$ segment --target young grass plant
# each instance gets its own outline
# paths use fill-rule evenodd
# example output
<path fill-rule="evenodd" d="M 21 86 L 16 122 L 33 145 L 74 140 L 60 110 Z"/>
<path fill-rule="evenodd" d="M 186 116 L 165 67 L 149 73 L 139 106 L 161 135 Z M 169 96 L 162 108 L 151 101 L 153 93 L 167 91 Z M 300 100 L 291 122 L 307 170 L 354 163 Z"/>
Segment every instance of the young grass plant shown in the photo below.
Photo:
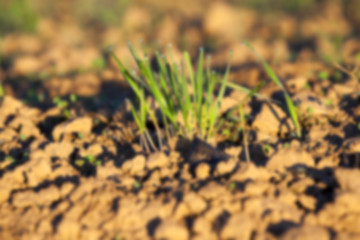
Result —
<path fill-rule="evenodd" d="M 257 53 L 253 47 L 253 46 L 246 42 L 244 42 L 244 45 L 250 49 L 257 57 L 260 61 L 265 69 L 265 70 L 273 82 L 279 87 L 280 87 L 284 95 L 289 114 L 295 127 L 297 137 L 301 138 L 301 128 L 296 110 L 296 108 L 290 96 L 287 92 L 285 88 L 273 70 L 263 58 Z"/>
<path fill-rule="evenodd" d="M 196 136 L 206 141 L 212 138 L 218 129 L 218 125 L 220 105 L 225 93 L 230 70 L 230 60 L 223 76 L 220 81 L 218 75 L 210 69 L 210 58 L 204 65 L 204 50 L 200 47 L 197 68 L 193 66 L 190 56 L 188 52 L 184 52 L 182 63 L 179 64 L 174 61 L 172 55 L 171 46 L 169 50 L 172 61 L 168 60 L 166 56 L 156 52 L 155 57 L 159 72 L 155 72 L 152 67 L 148 56 L 143 49 L 143 57 L 140 57 L 131 44 L 129 44 L 130 51 L 138 67 L 139 76 L 134 72 L 130 72 L 111 50 L 111 54 L 117 63 L 124 77 L 136 95 L 138 103 L 136 108 L 133 104 L 130 104 L 133 116 L 139 128 L 141 141 L 146 150 L 150 152 L 150 148 L 157 150 L 146 127 L 146 122 L 148 118 L 153 122 L 157 132 L 159 149 L 162 149 L 162 139 L 158 120 L 153 106 L 146 100 L 145 93 L 152 97 L 160 113 L 161 122 L 164 126 L 165 134 L 168 139 L 174 134 L 178 134 L 190 139 Z"/>

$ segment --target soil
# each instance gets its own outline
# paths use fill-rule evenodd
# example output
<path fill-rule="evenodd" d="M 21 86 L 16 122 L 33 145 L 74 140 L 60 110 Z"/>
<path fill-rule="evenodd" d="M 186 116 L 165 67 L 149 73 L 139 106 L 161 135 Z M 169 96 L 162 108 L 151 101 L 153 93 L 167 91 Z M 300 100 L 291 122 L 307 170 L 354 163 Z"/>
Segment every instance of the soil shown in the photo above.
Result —
<path fill-rule="evenodd" d="M 359 64 L 360 43 L 355 23 L 344 15 L 340 3 L 332 1 L 323 3 L 320 12 L 298 16 L 279 12 L 276 18 L 249 8 L 233 6 L 225 1 L 199 2 L 189 9 L 189 1 L 173 4 L 144 0 L 130 6 L 125 14 L 123 26 L 96 29 L 82 28 L 70 20 L 57 21 L 51 18 L 41 18 L 35 33 L 12 33 L 1 38 L 1 60 L 0 77 L 6 93 L 0 104 L 0 239 L 87 239 L 176 239 L 180 240 L 195 239 L 313 239 L 320 240 L 360 239 L 360 90 L 356 68 Z M 247 162 L 241 134 L 234 129 L 231 140 L 220 132 L 210 144 L 196 138 L 190 141 L 175 136 L 168 144 L 169 148 L 163 152 L 145 153 L 139 143 L 138 131 L 125 100 L 134 97 L 115 64 L 104 49 L 111 44 L 117 55 L 131 64 L 125 41 L 131 40 L 136 42 L 139 37 L 151 45 L 158 39 L 173 43 L 174 59 L 178 58 L 185 47 L 196 57 L 198 47 L 203 44 L 212 57 L 212 66 L 222 71 L 227 64 L 228 50 L 233 49 L 234 55 L 230 80 L 251 88 L 268 77 L 250 51 L 241 45 L 240 39 L 248 39 L 260 55 L 267 59 L 286 86 L 296 104 L 302 127 L 302 138 L 293 137 L 294 126 L 286 111 L 281 89 L 269 81 L 259 92 L 275 101 L 254 97 L 245 105 L 251 162 Z M 225 116 L 227 111 L 242 99 L 243 93 L 230 90 L 221 108 Z M 64 107 L 51 101 L 58 96 L 69 104 Z M 332 43 L 337 36 L 343 40 L 339 47 Z"/>

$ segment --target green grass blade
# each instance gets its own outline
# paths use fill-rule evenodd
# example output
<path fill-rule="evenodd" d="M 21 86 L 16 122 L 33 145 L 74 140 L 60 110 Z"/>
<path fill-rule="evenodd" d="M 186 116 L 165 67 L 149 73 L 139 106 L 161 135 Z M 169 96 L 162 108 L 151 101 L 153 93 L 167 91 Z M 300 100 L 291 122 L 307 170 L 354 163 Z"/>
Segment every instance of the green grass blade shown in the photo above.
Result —
<path fill-rule="evenodd" d="M 222 99 L 223 99 L 225 92 L 229 76 L 230 72 L 232 56 L 233 56 L 233 53 L 231 51 L 230 55 L 230 59 L 227 65 L 227 67 L 223 78 L 221 84 L 217 99 L 218 106 L 220 104 Z"/>
<path fill-rule="evenodd" d="M 194 91 L 195 89 L 195 82 L 194 78 L 193 67 L 192 65 L 190 56 L 188 52 L 186 51 L 185 50 L 184 55 L 185 63 L 187 67 L 188 74 L 191 82 L 192 88 Z"/>
<path fill-rule="evenodd" d="M 274 83 L 283 90 L 284 90 L 284 87 L 280 80 L 277 76 L 273 70 L 268 64 L 256 51 L 253 47 L 253 46 L 248 43 L 249 42 L 244 41 L 243 44 L 251 50 L 257 57 L 261 62 L 267 73 Z"/>
<path fill-rule="evenodd" d="M 206 78 L 206 103 L 205 101 L 208 113 L 211 106 L 212 106 L 213 100 L 213 94 L 216 82 L 215 73 L 216 72 L 211 72 L 210 65 L 211 59 L 208 55 L 207 61 Z"/>
<path fill-rule="evenodd" d="M 201 129 L 202 117 L 202 111 L 203 91 L 204 73 L 203 75 L 204 69 L 203 71 L 204 65 L 204 49 L 200 47 L 200 52 L 198 60 L 198 65 L 196 78 L 195 85 L 195 89 L 194 96 L 196 103 L 196 114 L 197 122 L 199 129 Z M 203 132 L 200 132 L 201 137 L 202 136 Z"/>
<path fill-rule="evenodd" d="M 177 104 L 180 104 L 181 102 L 180 95 L 182 94 L 179 91 L 179 87 L 177 83 L 176 75 L 177 74 L 173 72 L 170 63 L 167 63 L 166 66 L 167 74 L 170 81 L 171 89 L 173 90 L 172 93 L 175 97 L 177 101 Z"/>
<path fill-rule="evenodd" d="M 229 82 L 227 83 L 227 87 L 228 87 L 235 90 L 246 93 L 250 93 L 252 90 L 250 89 L 237 84 L 236 83 Z M 279 105 L 283 105 L 282 103 L 276 100 L 270 98 L 264 95 L 259 93 L 255 93 L 254 96 L 258 97 L 258 98 L 266 100 L 270 102 L 273 102 Z"/>
<path fill-rule="evenodd" d="M 124 66 L 117 56 L 115 55 L 113 51 L 110 51 L 110 53 L 119 67 L 121 72 L 125 79 L 129 84 L 134 91 L 137 96 L 139 97 L 141 94 L 140 88 L 139 86 L 129 72 Z"/>
<path fill-rule="evenodd" d="M 131 101 L 128 100 L 129 105 L 130 103 L 130 108 L 134 119 L 139 128 L 140 132 L 143 133 L 144 129 L 144 128 L 141 121 L 135 108 L 131 102 Z"/>
<path fill-rule="evenodd" d="M 213 102 L 213 93 L 215 88 L 216 82 L 216 76 L 214 71 L 210 76 L 210 78 L 208 82 L 207 89 L 207 96 L 206 100 L 208 108 L 209 107 L 211 107 Z"/>
<path fill-rule="evenodd" d="M 5 95 L 4 89 L 0 81 L 0 98 L 4 97 Z"/>
<path fill-rule="evenodd" d="M 192 118 L 194 115 L 194 110 L 190 93 L 189 94 L 188 84 L 188 80 L 185 71 L 184 61 L 181 61 L 181 65 L 175 69 L 178 79 L 178 83 L 180 87 L 181 97 L 180 106 L 182 113 L 185 125 L 185 133 L 184 135 L 191 138 L 193 134 L 193 129 L 194 129 L 192 125 L 193 120 Z"/>
<path fill-rule="evenodd" d="M 187 81 L 186 77 L 181 73 L 179 69 L 180 67 L 175 64 L 173 65 L 175 78 L 178 86 L 178 91 L 175 91 L 180 95 L 178 96 L 179 102 L 179 107 L 181 110 L 187 130 L 189 128 L 188 121 L 189 112 L 191 108 L 191 101 L 188 90 Z"/>
<path fill-rule="evenodd" d="M 209 123 L 209 129 L 208 133 L 209 137 L 213 137 L 212 136 L 216 130 L 216 125 L 215 127 L 216 121 L 216 117 L 217 119 L 220 108 L 221 102 L 224 96 L 227 85 L 228 80 L 230 72 L 232 56 L 233 56 L 233 53 L 231 51 L 230 55 L 230 59 L 227 65 L 227 67 L 221 82 L 220 88 L 215 104 L 214 109 L 211 111 Z"/>
<path fill-rule="evenodd" d="M 196 84 L 195 82 L 196 90 L 196 97 L 198 105 L 202 104 L 201 103 L 203 90 L 203 75 L 204 69 L 203 71 L 204 63 L 204 52 L 203 48 L 200 48 L 200 53 L 198 61 L 198 66 L 196 78 Z"/>
<path fill-rule="evenodd" d="M 147 111 L 146 102 L 143 90 L 140 98 L 139 100 L 140 102 L 140 120 L 144 127 L 146 124 L 146 115 Z"/>
<path fill-rule="evenodd" d="M 167 72 L 165 64 L 163 60 L 163 59 L 157 51 L 156 53 L 156 57 L 159 68 L 159 76 L 158 74 L 160 84 L 165 97 L 169 107 L 171 110 L 171 111 L 175 112 L 174 109 L 175 104 L 172 98 L 172 95 L 171 90 L 169 86 L 169 81 L 166 81 L 167 77 Z"/>
<path fill-rule="evenodd" d="M 299 122 L 298 117 L 296 110 L 296 107 L 295 107 L 293 102 L 290 96 L 286 93 L 285 94 L 284 92 L 285 96 L 286 103 L 288 107 L 289 113 L 291 117 L 295 127 L 297 136 L 300 137 L 301 137 L 301 127 Z"/>
<path fill-rule="evenodd" d="M 148 53 L 147 53 L 144 41 L 141 39 L 139 40 L 143 55 L 145 58 L 148 58 Z"/>
<path fill-rule="evenodd" d="M 211 56 L 207 56 L 206 69 L 206 77 L 208 81 L 207 82 L 210 80 L 212 74 L 211 71 Z"/>
<path fill-rule="evenodd" d="M 192 100 L 190 92 L 189 94 L 189 98 L 190 102 L 191 102 L 189 107 L 191 111 L 192 117 L 195 117 L 196 119 L 196 105 L 193 103 L 197 100 L 195 99 L 196 89 L 194 76 L 193 67 L 189 53 L 186 50 L 184 53 L 184 62 L 186 66 L 187 71 L 191 86 L 193 99 Z M 186 84 L 187 86 L 187 81 Z"/>
<path fill-rule="evenodd" d="M 216 104 L 214 104 L 213 98 L 213 93 L 215 88 L 216 82 L 216 75 L 214 71 L 213 73 L 209 73 L 211 74 L 207 84 L 207 89 L 205 105 L 207 114 L 203 117 L 205 118 L 204 121 L 205 123 L 203 127 L 205 129 L 209 129 L 213 116 Z M 206 134 L 209 135 L 209 132 Z"/>

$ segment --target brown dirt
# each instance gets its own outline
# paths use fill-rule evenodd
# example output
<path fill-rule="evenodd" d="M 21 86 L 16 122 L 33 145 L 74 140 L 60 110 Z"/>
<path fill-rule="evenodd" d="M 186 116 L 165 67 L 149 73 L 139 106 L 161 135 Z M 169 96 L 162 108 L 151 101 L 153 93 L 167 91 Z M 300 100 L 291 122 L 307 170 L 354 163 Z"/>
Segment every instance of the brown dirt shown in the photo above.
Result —
<path fill-rule="evenodd" d="M 125 15 L 127 26 L 106 28 L 96 35 L 88 29 L 84 30 L 72 23 L 41 19 L 36 34 L 10 34 L 1 39 L 1 51 L 4 58 L 1 63 L 0 76 L 7 94 L 0 104 L 0 239 L 180 239 L 325 239 L 360 239 L 360 130 L 359 83 L 350 69 L 359 63 L 360 40 L 354 36 L 355 25 L 342 15 L 341 9 L 334 3 L 325 4 L 323 12 L 298 19 L 290 14 L 280 14 L 276 20 L 269 21 L 254 10 L 232 6 L 224 1 L 213 2 L 202 9 L 200 2 L 188 12 L 187 1 L 169 6 L 151 0 L 152 7 L 163 14 L 164 21 L 155 21 L 151 11 L 140 5 L 133 5 Z M 100 48 L 113 43 L 115 52 L 124 59 L 129 57 L 124 40 L 136 40 L 140 37 L 151 43 L 158 37 L 167 42 L 174 42 L 175 59 L 181 51 L 179 40 L 195 55 L 197 47 L 204 42 L 211 52 L 214 68 L 223 69 L 226 64 L 227 50 L 234 49 L 235 56 L 230 80 L 251 87 L 255 86 L 267 76 L 252 54 L 239 43 L 239 39 L 250 39 L 259 54 L 267 58 L 287 87 L 298 108 L 304 135 L 300 140 L 293 137 L 294 127 L 284 108 L 274 103 L 254 98 L 244 107 L 248 116 L 247 129 L 251 162 L 246 162 L 241 136 L 227 142 L 221 133 L 209 145 L 196 138 L 192 143 L 178 137 L 172 140 L 169 151 L 145 154 L 139 145 L 136 128 L 124 99 L 133 97 L 115 64 Z M 270 82 L 259 92 L 279 102 L 284 102 L 280 89 Z M 68 98 L 75 93 L 79 99 L 68 106 L 69 115 L 50 101 L 55 97 Z M 223 112 L 240 101 L 243 93 L 231 92 L 224 101 Z M 322 52 L 341 58 L 345 69 L 321 60 Z M 104 69 L 94 69 L 92 63 L 104 54 L 107 64 Z M 328 42 L 336 35 L 345 39 L 339 50 Z M 96 163 L 77 164 L 90 155 L 95 156 Z M 324 80 L 318 76 L 323 70 L 330 74 Z"/>

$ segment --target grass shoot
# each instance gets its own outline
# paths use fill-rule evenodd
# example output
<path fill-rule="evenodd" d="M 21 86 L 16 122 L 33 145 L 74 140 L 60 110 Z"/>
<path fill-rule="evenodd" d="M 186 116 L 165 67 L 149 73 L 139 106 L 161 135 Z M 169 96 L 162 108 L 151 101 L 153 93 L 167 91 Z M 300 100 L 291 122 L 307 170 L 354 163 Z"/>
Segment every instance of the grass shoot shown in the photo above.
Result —
<path fill-rule="evenodd" d="M 253 47 L 253 46 L 246 42 L 244 42 L 244 45 L 250 49 L 257 57 L 260 61 L 265 69 L 265 70 L 273 82 L 279 87 L 280 87 L 284 95 L 289 114 L 295 127 L 297 137 L 301 138 L 301 128 L 296 110 L 296 108 L 290 96 L 287 92 L 285 88 L 282 83 L 273 70 L 263 58 L 257 53 Z"/>
<path fill-rule="evenodd" d="M 109 51 L 119 67 L 122 74 L 136 95 L 137 104 L 128 101 L 135 121 L 139 129 L 141 145 L 147 152 L 161 150 L 163 146 L 163 138 L 159 125 L 164 126 L 165 137 L 169 139 L 172 135 L 180 135 L 191 140 L 195 136 L 206 141 L 213 138 L 221 125 L 219 110 L 227 87 L 247 93 L 245 99 L 239 104 L 240 118 L 246 156 L 246 160 L 250 162 L 245 126 L 245 115 L 243 109 L 244 102 L 254 95 L 267 100 L 272 100 L 258 93 L 264 82 L 262 82 L 253 89 L 250 89 L 228 82 L 231 58 L 222 77 L 210 69 L 211 61 L 210 57 L 205 61 L 204 50 L 200 47 L 196 69 L 193 65 L 189 53 L 185 50 L 181 63 L 176 63 L 173 59 L 173 54 L 169 45 L 170 61 L 166 56 L 156 52 L 154 57 L 159 71 L 154 70 L 144 47 L 140 56 L 130 43 L 129 49 L 138 67 L 138 71 L 130 71 L 112 51 Z M 250 44 L 244 43 L 248 48 L 254 52 L 261 61 L 266 71 L 274 83 L 278 85 L 283 91 L 290 116 L 296 129 L 297 136 L 301 138 L 301 130 L 295 106 L 287 92 L 275 73 L 262 57 L 258 55 Z M 157 139 L 156 145 L 147 127 L 148 119 L 155 125 Z M 147 100 L 148 94 L 152 100 Z"/>

